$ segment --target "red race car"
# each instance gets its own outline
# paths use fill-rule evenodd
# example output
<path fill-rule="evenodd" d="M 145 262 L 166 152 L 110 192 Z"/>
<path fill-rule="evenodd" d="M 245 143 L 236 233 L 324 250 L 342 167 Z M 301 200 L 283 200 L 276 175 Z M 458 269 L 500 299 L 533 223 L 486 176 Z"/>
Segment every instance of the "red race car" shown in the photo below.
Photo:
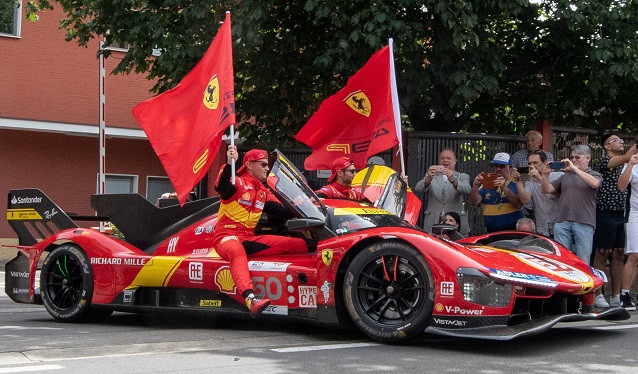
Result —
<path fill-rule="evenodd" d="M 518 232 L 492 233 L 455 242 L 426 233 L 400 217 L 415 210 L 405 206 L 411 201 L 406 183 L 394 172 L 363 170 L 362 190 L 369 186 L 386 186 L 380 190 L 372 188 L 375 204 L 345 200 L 319 199 L 308 186 L 301 173 L 277 150 L 267 184 L 296 217 L 281 223 L 278 217 L 263 216 L 257 231 L 305 238 L 311 253 L 250 258 L 249 267 L 257 296 L 273 300 L 266 313 L 347 327 L 354 325 L 373 339 L 385 342 L 400 342 L 427 332 L 462 337 L 505 339 L 541 333 L 558 322 L 597 319 L 619 320 L 629 318 L 628 312 L 619 307 L 583 312 L 580 297 L 602 286 L 605 274 L 588 266 L 565 248 L 545 237 Z M 7 217 L 19 238 L 18 256 L 6 265 L 6 294 L 17 303 L 41 303 L 58 320 L 71 322 L 108 316 L 112 311 L 193 310 L 247 312 L 242 296 L 238 295 L 226 261 L 220 258 L 210 244 L 219 202 L 214 199 L 197 200 L 181 206 L 156 207 L 138 194 L 93 195 L 91 202 L 100 220 L 111 221 L 124 238 L 77 226 L 76 221 L 90 219 L 66 214 L 38 189 L 10 190 Z M 38 264 L 42 265 L 40 279 L 35 278 Z"/>

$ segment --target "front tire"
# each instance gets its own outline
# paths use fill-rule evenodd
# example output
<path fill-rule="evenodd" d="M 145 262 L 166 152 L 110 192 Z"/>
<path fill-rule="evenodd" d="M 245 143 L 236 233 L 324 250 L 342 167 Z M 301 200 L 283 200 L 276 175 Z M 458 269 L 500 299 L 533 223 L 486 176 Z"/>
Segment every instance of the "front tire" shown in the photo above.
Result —
<path fill-rule="evenodd" d="M 434 291 L 433 278 L 429 267 L 423 256 L 414 248 L 402 242 L 385 241 L 369 246 L 357 255 L 347 269 L 344 284 L 344 298 L 349 315 L 357 327 L 368 336 L 379 341 L 389 343 L 400 343 L 420 335 L 430 323 L 434 300 Z"/>
<path fill-rule="evenodd" d="M 90 304 L 93 292 L 93 274 L 88 258 L 80 248 L 72 244 L 64 244 L 51 251 L 45 260 L 41 272 L 41 294 L 43 303 L 48 312 L 56 319 L 66 322 L 76 322 L 88 319 L 91 315 L 91 309 Z"/>

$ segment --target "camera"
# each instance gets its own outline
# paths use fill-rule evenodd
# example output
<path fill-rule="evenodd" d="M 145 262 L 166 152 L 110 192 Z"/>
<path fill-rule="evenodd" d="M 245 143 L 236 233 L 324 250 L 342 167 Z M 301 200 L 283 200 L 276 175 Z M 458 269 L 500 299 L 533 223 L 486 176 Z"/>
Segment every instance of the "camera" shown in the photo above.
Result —
<path fill-rule="evenodd" d="M 529 173 L 529 167 L 517 167 L 516 169 L 520 174 L 524 174 Z"/>

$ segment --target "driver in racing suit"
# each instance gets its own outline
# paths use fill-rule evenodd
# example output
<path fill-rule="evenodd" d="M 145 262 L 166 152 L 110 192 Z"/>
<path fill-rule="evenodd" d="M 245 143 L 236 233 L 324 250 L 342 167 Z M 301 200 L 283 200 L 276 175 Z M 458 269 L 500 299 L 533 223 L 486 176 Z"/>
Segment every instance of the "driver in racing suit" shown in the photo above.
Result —
<path fill-rule="evenodd" d="M 321 198 L 340 198 L 358 201 L 367 199 L 361 193 L 352 189 L 351 185 L 353 178 L 356 173 L 356 169 L 352 160 L 345 157 L 340 157 L 333 161 L 331 168 L 331 175 L 328 181 L 333 183 L 327 185 L 316 191 L 317 196 Z"/>
<path fill-rule="evenodd" d="M 238 160 L 238 154 L 235 146 L 229 146 L 227 153 L 227 164 L 221 167 L 214 189 L 220 194 L 221 202 L 213 237 L 213 245 L 219 255 L 230 262 L 231 275 L 239 293 L 253 317 L 259 315 L 270 303 L 269 299 L 259 299 L 254 294 L 252 280 L 249 273 L 247 255 L 257 254 L 262 255 L 301 253 L 308 253 L 308 248 L 304 239 L 273 235 L 255 235 L 254 230 L 263 211 L 280 217 L 292 216 L 285 208 L 263 184 L 268 174 L 268 155 L 265 150 L 253 149 L 245 154 L 242 165 L 237 171 L 234 186 L 231 182 L 231 160 Z"/>

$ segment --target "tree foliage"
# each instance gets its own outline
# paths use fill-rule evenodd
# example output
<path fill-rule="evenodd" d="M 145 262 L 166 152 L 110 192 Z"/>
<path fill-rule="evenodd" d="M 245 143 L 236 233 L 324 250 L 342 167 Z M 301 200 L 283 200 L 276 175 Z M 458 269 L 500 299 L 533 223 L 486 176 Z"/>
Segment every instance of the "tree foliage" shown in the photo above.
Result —
<path fill-rule="evenodd" d="M 502 133 L 522 132 L 533 126 L 537 119 L 548 119 L 557 124 L 597 128 L 612 126 L 631 131 L 637 130 L 638 112 L 635 96 L 638 80 L 638 5 L 631 1 L 539 0 L 382 0 L 368 1 L 306 0 L 297 2 L 277 0 L 226 0 L 214 2 L 203 0 L 56 0 L 68 15 L 60 23 L 67 31 L 67 38 L 83 45 L 98 35 L 105 35 L 106 44 L 127 43 L 132 46 L 113 73 L 148 72 L 149 78 L 158 80 L 153 90 L 160 92 L 172 87 L 193 67 L 209 45 L 226 10 L 232 11 L 237 108 L 243 119 L 257 124 L 240 130 L 253 142 L 286 145 L 325 98 L 344 86 L 348 78 L 362 66 L 372 53 L 394 38 L 397 78 L 402 111 L 409 119 L 403 124 L 418 130 L 459 131 Z M 27 14 L 32 15 L 36 7 L 49 8 L 54 0 L 35 0 Z M 163 51 L 156 59 L 150 54 L 155 47 Z"/>

